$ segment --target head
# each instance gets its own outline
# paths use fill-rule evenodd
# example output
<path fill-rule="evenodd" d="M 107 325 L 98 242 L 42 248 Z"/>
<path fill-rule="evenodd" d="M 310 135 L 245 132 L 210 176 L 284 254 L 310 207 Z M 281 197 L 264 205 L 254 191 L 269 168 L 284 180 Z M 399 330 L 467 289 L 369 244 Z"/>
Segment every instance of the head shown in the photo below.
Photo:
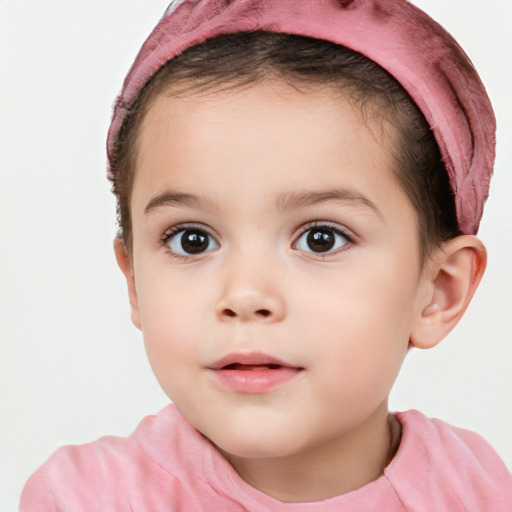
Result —
<path fill-rule="evenodd" d="M 386 419 L 388 394 L 411 344 L 424 349 L 434 346 L 456 325 L 470 301 L 485 268 L 485 250 L 461 220 L 456 188 L 447 168 L 457 157 L 447 158 L 423 111 L 394 77 L 371 59 L 343 46 L 315 38 L 256 30 L 206 37 L 159 66 L 124 110 L 122 122 L 110 135 L 109 156 L 119 208 L 120 236 L 115 243 L 117 259 L 128 283 L 133 323 L 143 331 L 147 352 L 157 379 L 186 418 L 218 447 L 242 475 L 257 459 L 283 459 L 343 451 L 348 443 L 369 444 Z"/>

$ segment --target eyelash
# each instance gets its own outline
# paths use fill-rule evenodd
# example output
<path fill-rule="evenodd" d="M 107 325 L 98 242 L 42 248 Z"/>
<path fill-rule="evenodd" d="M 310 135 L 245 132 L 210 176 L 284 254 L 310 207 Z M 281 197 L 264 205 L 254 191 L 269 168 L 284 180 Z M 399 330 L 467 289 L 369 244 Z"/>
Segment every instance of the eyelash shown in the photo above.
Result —
<path fill-rule="evenodd" d="M 302 252 L 314 255 L 320 258 L 325 258 L 337 254 L 342 251 L 347 250 L 348 246 L 355 244 L 353 236 L 336 224 L 326 221 L 315 221 L 306 224 L 301 227 L 299 232 L 292 244 L 292 248 Z M 339 248 L 331 252 L 332 251 L 305 251 L 298 248 L 298 244 L 301 238 L 307 233 L 315 229 L 333 232 L 347 241 Z M 204 233 L 209 237 L 214 240 L 218 247 L 220 245 L 215 236 L 211 234 L 210 230 L 203 225 L 195 224 L 180 224 L 167 229 L 160 239 L 160 245 L 164 247 L 173 258 L 177 258 L 185 262 L 212 251 L 206 251 L 200 252 L 196 255 L 192 254 L 181 254 L 171 249 L 169 243 L 178 233 L 184 233 L 189 230 L 196 230 Z"/>
<path fill-rule="evenodd" d="M 340 248 L 332 252 L 322 252 L 306 251 L 311 254 L 316 254 L 317 257 L 324 258 L 335 255 L 348 249 L 348 246 L 355 245 L 355 238 L 337 224 L 327 221 L 313 221 L 302 226 L 299 233 L 296 237 L 292 247 L 296 248 L 299 241 L 303 235 L 315 229 L 323 229 L 327 231 L 331 231 L 345 239 L 346 243 Z"/>
<path fill-rule="evenodd" d="M 189 230 L 195 230 L 203 232 L 213 239 L 219 245 L 215 236 L 211 234 L 209 229 L 203 225 L 196 224 L 190 223 L 192 224 L 180 224 L 172 227 L 166 230 L 160 239 L 160 245 L 163 246 L 172 257 L 186 262 L 195 257 L 200 256 L 205 253 L 200 253 L 197 255 L 192 254 L 188 255 L 178 253 L 170 248 L 169 243 L 178 233 L 183 233 Z"/>

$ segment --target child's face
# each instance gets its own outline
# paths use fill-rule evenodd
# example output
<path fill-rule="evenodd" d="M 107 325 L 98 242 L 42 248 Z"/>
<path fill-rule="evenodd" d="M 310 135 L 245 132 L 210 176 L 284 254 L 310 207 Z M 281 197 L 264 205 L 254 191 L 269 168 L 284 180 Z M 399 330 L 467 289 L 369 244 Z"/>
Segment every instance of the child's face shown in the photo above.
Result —
<path fill-rule="evenodd" d="M 142 329 L 149 359 L 159 382 L 187 419 L 222 449 L 238 457 L 281 456 L 297 454 L 326 442 L 336 442 L 386 415 L 388 394 L 405 356 L 411 332 L 427 288 L 420 261 L 414 209 L 393 177 L 393 161 L 377 127 L 371 131 L 352 107 L 341 95 L 320 89 L 305 93 L 278 82 L 255 85 L 245 90 L 216 92 L 179 98 L 161 95 L 155 100 L 141 128 L 135 180 L 132 197 L 134 291 L 131 296 L 134 322 Z"/>

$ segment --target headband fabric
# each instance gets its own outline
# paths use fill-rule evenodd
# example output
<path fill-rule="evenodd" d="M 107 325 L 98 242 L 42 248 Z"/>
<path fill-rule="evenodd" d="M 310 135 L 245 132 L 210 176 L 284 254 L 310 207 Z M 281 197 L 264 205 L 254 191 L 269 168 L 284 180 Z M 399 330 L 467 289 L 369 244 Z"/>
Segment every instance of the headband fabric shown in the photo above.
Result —
<path fill-rule="evenodd" d="M 445 163 L 454 197 L 459 227 L 464 234 L 476 234 L 488 194 L 495 156 L 495 117 L 484 87 L 470 60 L 454 39 L 437 23 L 422 11 L 405 0 L 182 0 L 171 4 L 142 47 L 124 82 L 123 88 L 115 103 L 107 141 L 107 151 L 110 161 L 112 150 L 126 114 L 146 83 L 166 62 L 193 45 L 222 34 L 252 31 L 279 32 L 326 40 L 358 52 L 380 65 L 401 84 L 422 112 L 433 132 Z M 109 166 L 109 179 L 115 179 Z"/>

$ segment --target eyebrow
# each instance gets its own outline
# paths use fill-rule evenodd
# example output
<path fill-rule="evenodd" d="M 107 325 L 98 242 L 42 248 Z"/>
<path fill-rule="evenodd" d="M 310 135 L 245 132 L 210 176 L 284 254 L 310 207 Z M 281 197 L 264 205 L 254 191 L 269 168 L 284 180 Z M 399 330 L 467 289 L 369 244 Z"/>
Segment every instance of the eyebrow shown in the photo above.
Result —
<path fill-rule="evenodd" d="M 384 220 L 383 214 L 371 200 L 359 193 L 348 189 L 340 188 L 334 188 L 325 190 L 306 192 L 291 192 L 285 193 L 279 196 L 276 202 L 276 207 L 278 211 L 286 211 L 298 209 L 330 201 L 339 201 L 351 203 L 369 208 L 383 220 Z"/>
<path fill-rule="evenodd" d="M 144 209 L 144 213 L 147 214 L 158 208 L 168 206 L 204 207 L 209 209 L 216 210 L 217 208 L 212 202 L 205 198 L 197 195 L 172 191 L 166 191 L 157 195 L 150 200 Z"/>
<path fill-rule="evenodd" d="M 363 195 L 349 189 L 337 188 L 317 191 L 289 192 L 279 195 L 276 201 L 276 210 L 280 212 L 285 212 L 315 205 L 321 203 L 331 201 L 339 201 L 353 203 L 369 208 L 383 220 L 385 219 L 377 206 L 369 199 Z M 205 207 L 212 210 L 218 210 L 217 206 L 207 198 L 197 195 L 173 191 L 168 190 L 152 198 L 145 207 L 144 212 L 147 215 L 157 208 L 169 206 L 201 207 Z"/>

